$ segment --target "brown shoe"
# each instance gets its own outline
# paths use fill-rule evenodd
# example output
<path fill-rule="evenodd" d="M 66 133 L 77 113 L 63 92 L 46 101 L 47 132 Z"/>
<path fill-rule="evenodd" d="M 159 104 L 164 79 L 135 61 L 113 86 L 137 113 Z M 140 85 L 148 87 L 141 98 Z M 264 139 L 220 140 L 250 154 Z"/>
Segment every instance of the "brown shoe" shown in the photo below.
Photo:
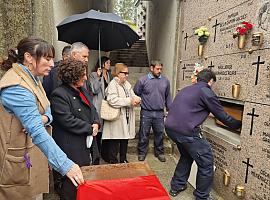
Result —
<path fill-rule="evenodd" d="M 166 159 L 164 154 L 160 154 L 156 155 L 156 156 L 160 162 L 166 162 Z"/>

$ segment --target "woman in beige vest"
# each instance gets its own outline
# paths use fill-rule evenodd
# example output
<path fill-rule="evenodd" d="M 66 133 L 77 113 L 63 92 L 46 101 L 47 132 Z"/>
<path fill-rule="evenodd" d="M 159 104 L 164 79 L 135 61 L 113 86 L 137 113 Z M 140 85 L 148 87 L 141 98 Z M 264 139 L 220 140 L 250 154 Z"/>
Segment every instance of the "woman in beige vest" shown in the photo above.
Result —
<path fill-rule="evenodd" d="M 48 75 L 53 65 L 54 50 L 53 46 L 41 39 L 32 37 L 28 37 L 20 41 L 17 47 L 17 51 L 13 50 L 9 50 L 9 55 L 7 60 L 3 62 L 1 68 L 7 70 L 0 82 L 0 173 L 0 199 L 19 199 L 30 200 L 43 193 L 48 193 L 48 170 L 47 159 L 52 167 L 63 175 L 67 175 L 75 185 L 82 184 L 84 180 L 79 166 L 69 159 L 66 155 L 56 144 L 47 131 L 52 120 L 49 102 L 46 96 L 38 76 Z"/>

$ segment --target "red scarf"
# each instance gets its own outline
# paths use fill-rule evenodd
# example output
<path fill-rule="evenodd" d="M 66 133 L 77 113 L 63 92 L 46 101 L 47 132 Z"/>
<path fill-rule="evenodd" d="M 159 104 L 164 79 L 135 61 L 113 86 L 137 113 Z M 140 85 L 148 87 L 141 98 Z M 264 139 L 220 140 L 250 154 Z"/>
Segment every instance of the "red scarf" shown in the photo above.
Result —
<path fill-rule="evenodd" d="M 91 107 L 90 103 L 82 92 L 80 90 L 79 94 L 80 96 L 86 104 L 90 107 Z"/>

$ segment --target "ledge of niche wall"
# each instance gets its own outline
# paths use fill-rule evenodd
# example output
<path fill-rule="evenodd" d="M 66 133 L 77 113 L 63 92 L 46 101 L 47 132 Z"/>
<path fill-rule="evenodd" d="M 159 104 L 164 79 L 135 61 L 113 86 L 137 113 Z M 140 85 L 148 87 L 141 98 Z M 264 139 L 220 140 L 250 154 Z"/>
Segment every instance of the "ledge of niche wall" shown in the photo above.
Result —
<path fill-rule="evenodd" d="M 208 117 L 208 118 L 203 124 L 201 128 L 202 128 L 202 131 L 219 138 L 235 146 L 240 145 L 240 134 L 236 132 L 231 131 L 227 129 L 223 128 L 219 126 L 215 123 L 215 119 L 212 117 Z"/>
<path fill-rule="evenodd" d="M 239 100 L 235 99 L 231 99 L 222 97 L 218 97 L 219 100 L 222 101 L 236 104 L 240 105 L 244 105 L 244 101 Z"/>

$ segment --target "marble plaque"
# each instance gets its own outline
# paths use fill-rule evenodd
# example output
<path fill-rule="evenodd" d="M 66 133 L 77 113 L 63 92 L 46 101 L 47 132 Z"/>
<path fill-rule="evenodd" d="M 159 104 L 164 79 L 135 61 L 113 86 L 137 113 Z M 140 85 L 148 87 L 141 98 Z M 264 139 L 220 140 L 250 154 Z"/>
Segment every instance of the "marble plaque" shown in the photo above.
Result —
<path fill-rule="evenodd" d="M 266 16 L 262 13 L 264 8 L 265 4 L 260 1 L 251 0 L 244 3 L 216 16 L 209 22 L 210 32 L 210 36 L 206 46 L 208 46 L 207 50 L 204 54 L 208 56 L 228 54 L 239 52 L 247 51 L 250 49 L 259 49 L 269 48 L 269 42 L 270 34 L 269 36 L 270 24 L 270 18 L 269 22 Z M 237 29 L 235 28 L 244 21 L 251 22 L 254 26 L 250 34 L 248 34 L 246 41 L 246 45 L 244 49 L 238 49 L 238 38 L 233 38 L 232 34 Z M 263 33 L 264 37 L 264 42 L 261 47 L 253 46 L 251 42 L 251 34 L 258 31 Z M 270 3 L 269 8 L 270 10 Z"/>
<path fill-rule="evenodd" d="M 186 60 L 198 58 L 197 50 L 199 45 L 198 38 L 194 33 L 195 30 L 201 26 L 206 26 L 210 32 L 210 36 L 207 42 L 204 46 L 204 50 L 203 57 L 209 57 L 218 55 L 231 54 L 233 53 L 249 51 L 250 49 L 255 50 L 269 48 L 270 46 L 270 16 L 266 13 L 269 8 L 270 11 L 270 1 L 262 2 L 260 1 L 250 0 L 242 3 L 236 4 L 238 5 L 232 4 L 230 5 L 235 5 L 230 9 L 221 11 L 216 15 L 211 18 L 211 20 L 192 20 L 184 21 L 184 26 L 182 36 L 181 45 L 181 59 Z M 246 41 L 246 45 L 244 49 L 238 49 L 238 39 L 233 37 L 232 35 L 238 25 L 244 21 L 248 21 L 254 25 L 252 30 L 250 34 L 248 34 Z M 251 38 L 253 32 L 262 32 L 264 39 L 263 45 L 259 47 L 257 46 L 252 46 Z M 203 7 L 198 10 L 198 13 L 202 12 Z M 208 4 L 204 5 L 208 7 Z M 194 21 L 194 24 L 191 22 Z"/>
<path fill-rule="evenodd" d="M 184 30 L 182 34 L 181 54 L 181 59 L 184 60 L 200 59 L 200 57 L 198 55 L 198 47 L 199 43 L 197 35 L 194 35 L 194 33 L 196 29 L 196 27 L 194 28 L 189 28 Z M 207 49 L 207 44 L 206 46 L 205 44 L 203 52 L 204 51 L 203 55 L 205 55 L 205 53 Z"/>
<path fill-rule="evenodd" d="M 246 102 L 244 110 L 242 131 L 240 136 L 241 142 L 241 146 L 240 157 L 237 159 L 240 160 L 238 168 L 238 178 L 236 183 L 244 186 L 246 191 L 246 195 L 245 199 L 250 200 L 270 200 L 270 106 L 266 105 L 259 104 Z"/>
<path fill-rule="evenodd" d="M 243 100 L 242 101 L 246 99 L 248 87 L 248 78 L 247 80 L 249 67 L 245 64 L 250 59 L 246 58 L 250 55 L 246 53 L 242 53 L 244 54 L 238 54 L 219 56 L 212 58 L 208 58 L 205 62 L 205 67 L 207 67 L 214 71 L 216 74 L 217 82 L 213 85 L 213 89 L 218 96 L 233 99 L 232 92 L 232 88 L 233 84 L 237 83 L 240 84 L 241 90 L 240 88 L 240 93 L 238 98 L 235 99 L 239 100 Z"/>
<path fill-rule="evenodd" d="M 226 11 L 230 9 L 247 1 L 248 0 L 238 0 L 237 2 L 234 0 L 224 0 L 220 1 L 216 0 L 208 0 L 207 3 L 205 1 L 197 0 L 187 0 L 182 3 L 184 10 L 184 17 L 183 15 L 184 21 L 184 28 L 190 27 L 190 26 L 194 27 L 198 26 L 202 22 L 208 20 L 208 19 Z"/>
<path fill-rule="evenodd" d="M 268 160 L 270 170 L 270 106 L 266 105 L 252 103 L 246 102 L 243 115 L 243 121 L 241 137 L 241 144 L 243 147 L 242 154 L 251 154 L 256 157 L 259 157 L 263 160 L 259 162 L 263 162 Z"/>
<path fill-rule="evenodd" d="M 270 105 L 270 52 L 269 48 L 264 50 L 254 51 L 251 55 L 246 54 L 248 56 L 246 65 L 249 69 L 248 71 L 248 75 L 247 79 L 249 84 L 248 88 L 248 92 L 246 100 L 248 101 L 260 103 Z"/>
<path fill-rule="evenodd" d="M 213 186 L 214 190 L 220 194 L 224 199 L 237 200 L 237 198 L 232 191 L 236 183 L 237 177 L 237 167 L 239 163 L 238 156 L 239 158 L 239 150 L 237 150 L 237 146 L 226 141 L 218 137 L 217 137 L 210 133 L 204 132 L 204 134 L 207 139 L 211 145 L 214 157 L 215 166 L 216 168 L 214 178 Z M 224 171 L 225 170 L 226 170 L 230 173 L 231 177 L 230 182 L 228 186 L 225 186 L 223 181 Z"/>
<path fill-rule="evenodd" d="M 190 60 L 186 61 L 182 61 L 179 66 L 178 75 L 178 79 L 177 86 L 178 90 L 179 90 L 187 86 L 192 84 L 191 80 L 191 76 L 194 70 L 195 63 L 198 63 L 203 64 L 204 62 L 204 60 Z"/>
<path fill-rule="evenodd" d="M 238 173 L 237 178 L 238 176 L 237 184 L 238 184 L 245 187 L 245 199 L 248 200 L 270 200 L 270 175 L 269 160 L 264 160 L 260 158 L 257 158 L 253 155 L 249 153 L 245 154 L 241 154 L 239 158 L 241 162 L 238 168 Z"/>

